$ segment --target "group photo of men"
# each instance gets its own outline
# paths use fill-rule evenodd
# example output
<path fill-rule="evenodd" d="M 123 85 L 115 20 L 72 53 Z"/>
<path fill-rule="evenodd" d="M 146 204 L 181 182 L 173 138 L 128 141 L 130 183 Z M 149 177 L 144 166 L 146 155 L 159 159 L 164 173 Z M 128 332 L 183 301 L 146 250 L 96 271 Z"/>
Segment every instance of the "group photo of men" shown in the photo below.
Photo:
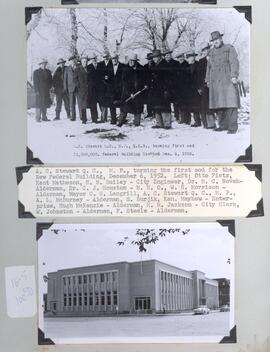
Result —
<path fill-rule="evenodd" d="M 213 31 L 210 37 L 210 42 L 202 42 L 199 52 L 191 51 L 183 52 L 174 56 L 172 50 L 163 51 L 156 49 L 146 55 L 147 64 L 142 65 L 137 54 L 133 53 L 128 56 L 125 63 L 120 62 L 118 53 L 111 54 L 106 50 L 102 56 L 103 60 L 98 62 L 98 58 L 96 54 L 78 57 L 74 56 L 68 58 L 68 65 L 66 65 L 67 60 L 60 58 L 53 74 L 46 68 L 48 63 L 46 59 L 41 60 L 38 69 L 34 71 L 33 79 L 36 96 L 36 106 L 39 110 L 37 121 L 49 121 L 46 115 L 46 110 L 51 106 L 50 94 L 51 90 L 55 95 L 56 101 L 55 116 L 54 120 L 59 120 L 63 105 L 68 119 L 76 121 L 76 103 L 78 107 L 80 121 L 85 124 L 89 121 L 96 123 L 107 122 L 110 117 L 110 123 L 119 127 L 128 122 L 128 113 L 134 116 L 133 123 L 135 127 L 140 125 L 145 105 L 147 113 L 146 117 L 155 118 L 155 123 L 151 128 L 159 128 L 170 129 L 173 116 L 181 124 L 187 124 L 193 127 L 202 127 L 216 131 L 228 131 L 228 133 L 236 133 L 238 128 L 237 121 L 237 110 L 240 106 L 240 100 L 238 87 L 239 61 L 235 48 L 230 44 L 224 44 L 220 31 Z"/>
<path fill-rule="evenodd" d="M 86 132 L 93 143 L 106 139 L 111 140 L 143 141 L 152 145 L 156 139 L 170 138 L 169 143 L 175 143 L 180 135 L 186 144 L 200 141 L 205 145 L 214 140 L 217 145 L 221 143 L 213 136 L 240 135 L 239 139 L 234 139 L 235 144 L 244 138 L 248 140 L 249 108 L 249 33 L 250 27 L 244 16 L 234 9 L 152 9 L 148 8 L 128 9 L 69 8 L 63 9 L 43 9 L 33 17 L 27 28 L 28 38 L 28 81 L 33 100 L 28 109 L 29 123 L 34 144 L 38 145 L 45 134 L 56 135 L 58 145 L 62 138 L 66 144 L 66 138 L 78 138 L 82 141 Z"/>

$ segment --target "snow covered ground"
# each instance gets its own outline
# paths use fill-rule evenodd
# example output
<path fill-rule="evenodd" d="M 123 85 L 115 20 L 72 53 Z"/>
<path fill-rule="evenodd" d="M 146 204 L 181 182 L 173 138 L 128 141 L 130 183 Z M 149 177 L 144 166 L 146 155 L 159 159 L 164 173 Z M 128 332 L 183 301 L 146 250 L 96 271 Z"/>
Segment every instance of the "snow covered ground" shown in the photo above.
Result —
<path fill-rule="evenodd" d="M 36 122 L 35 115 L 35 109 L 28 109 L 28 146 L 32 151 L 35 157 L 39 158 L 43 163 L 58 164 L 64 163 L 95 164 L 105 164 L 134 163 L 138 164 L 149 163 L 167 163 L 234 162 L 240 155 L 244 155 L 246 149 L 250 144 L 250 127 L 249 96 L 241 100 L 242 107 L 239 111 L 239 131 L 235 134 L 227 134 L 227 132 L 215 132 L 202 127 L 194 128 L 184 124 L 179 124 L 173 117 L 172 129 L 168 130 L 151 128 L 155 123 L 155 119 L 146 118 L 142 117 L 141 126 L 135 127 L 132 123 L 132 115 L 128 116 L 129 123 L 120 127 L 107 123 L 92 124 L 89 110 L 87 124 L 83 125 L 77 116 L 77 121 L 69 121 L 63 108 L 61 114 L 61 120 L 53 121 L 55 114 L 55 105 L 48 109 L 47 117 L 52 121 L 46 122 Z"/>

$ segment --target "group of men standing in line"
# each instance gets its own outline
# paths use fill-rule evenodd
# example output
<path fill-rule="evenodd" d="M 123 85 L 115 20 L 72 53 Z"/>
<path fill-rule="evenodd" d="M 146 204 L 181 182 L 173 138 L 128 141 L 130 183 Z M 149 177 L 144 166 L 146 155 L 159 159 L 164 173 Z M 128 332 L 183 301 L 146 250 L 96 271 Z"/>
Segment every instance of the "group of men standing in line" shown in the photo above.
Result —
<path fill-rule="evenodd" d="M 237 120 L 238 116 L 237 110 L 240 106 L 240 100 L 237 85 L 239 73 L 239 62 L 235 48 L 229 44 L 224 44 L 221 33 L 217 31 L 211 33 L 210 43 L 206 42 L 201 45 L 200 52 L 201 59 L 196 60 L 197 55 L 194 51 L 178 54 L 173 60 L 172 51 L 154 50 L 146 55 L 147 63 L 143 67 L 139 62 L 137 54 L 130 55 L 127 64 L 120 63 L 118 54 L 111 55 L 106 51 L 101 62 L 97 62 L 97 55 L 93 54 L 89 57 L 83 56 L 79 59 L 74 56 L 69 58 L 70 65 L 66 67 L 64 59 L 59 59 L 57 68 L 53 75 L 47 68 L 48 61 L 44 59 L 39 63 L 40 67 L 34 71 L 33 79 L 36 96 L 36 107 L 38 108 L 37 121 L 49 121 L 46 114 L 47 108 L 51 106 L 50 92 L 52 87 L 56 96 L 56 116 L 54 120 L 59 120 L 63 102 L 68 118 L 72 121 L 76 120 L 76 102 L 77 102 L 81 120 L 84 125 L 87 121 L 87 108 L 91 113 L 91 119 L 93 123 L 104 122 L 108 121 L 108 110 L 110 110 L 110 124 L 116 124 L 120 127 L 126 123 L 128 113 L 134 114 L 133 126 L 139 126 L 145 103 L 147 107 L 147 117 L 155 117 L 156 123 L 152 128 L 159 128 L 170 129 L 172 124 L 172 106 L 176 120 L 180 123 L 190 124 L 193 116 L 192 128 L 200 126 L 218 131 L 227 131 L 232 134 L 237 132 L 238 126 Z M 120 108 L 120 115 L 117 117 L 116 108 Z M 100 120 L 98 114 L 98 104 L 101 112 Z"/>

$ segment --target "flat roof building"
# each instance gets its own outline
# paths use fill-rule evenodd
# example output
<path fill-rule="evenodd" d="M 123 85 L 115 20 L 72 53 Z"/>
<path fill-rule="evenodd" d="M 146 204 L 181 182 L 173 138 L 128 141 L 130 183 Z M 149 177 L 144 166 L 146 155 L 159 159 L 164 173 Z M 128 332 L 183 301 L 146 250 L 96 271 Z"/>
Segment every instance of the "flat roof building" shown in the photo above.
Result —
<path fill-rule="evenodd" d="M 47 314 L 57 316 L 84 316 L 120 313 L 142 313 L 179 312 L 193 309 L 201 305 L 207 305 L 210 309 L 219 307 L 218 288 L 218 282 L 207 278 L 204 273 L 196 270 L 192 271 L 184 270 L 157 260 L 147 260 L 134 262 L 120 262 L 59 270 L 48 274 Z"/>
<path fill-rule="evenodd" d="M 214 279 L 218 282 L 219 292 L 219 302 L 220 306 L 225 305 L 230 305 L 230 280 L 229 280 L 225 278 L 216 278 Z"/>

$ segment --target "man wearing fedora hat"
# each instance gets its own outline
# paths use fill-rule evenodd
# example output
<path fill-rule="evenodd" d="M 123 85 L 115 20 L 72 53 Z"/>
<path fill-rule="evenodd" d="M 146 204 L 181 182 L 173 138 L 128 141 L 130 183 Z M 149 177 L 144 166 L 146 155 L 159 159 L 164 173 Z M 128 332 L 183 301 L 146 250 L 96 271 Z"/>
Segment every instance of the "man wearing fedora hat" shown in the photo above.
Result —
<path fill-rule="evenodd" d="M 66 62 L 67 61 L 62 58 L 60 58 L 57 63 L 57 67 L 58 66 L 53 75 L 53 86 L 56 97 L 56 116 L 54 120 L 59 120 L 62 107 L 62 103 L 64 102 L 65 109 L 67 114 L 67 118 L 70 119 L 70 108 L 68 95 L 66 91 L 64 89 L 64 75 L 66 68 L 65 64 Z"/>
<path fill-rule="evenodd" d="M 170 85 L 166 73 L 166 68 L 163 66 L 161 50 L 155 49 L 152 54 L 153 56 L 153 65 L 151 69 L 151 78 L 149 88 L 149 100 L 153 107 L 155 119 L 156 119 L 156 125 L 152 126 L 152 128 L 160 128 L 171 129 L 171 100 Z"/>
<path fill-rule="evenodd" d="M 153 57 L 152 53 L 147 53 L 146 59 L 147 61 L 148 62 L 144 65 L 145 81 L 148 86 L 150 85 L 151 73 L 151 69 L 153 65 Z M 146 118 L 148 117 L 152 117 L 153 115 L 153 108 L 148 98 L 149 91 L 146 91 L 144 95 L 146 104 L 147 114 Z"/>
<path fill-rule="evenodd" d="M 52 88 L 52 76 L 51 72 L 47 67 L 48 62 L 47 59 L 42 59 L 39 63 L 39 68 L 33 72 L 33 80 L 34 88 L 36 96 L 36 105 L 37 111 L 36 118 L 37 122 L 44 121 L 49 121 L 47 117 L 47 110 L 51 105 L 50 89 Z"/>
<path fill-rule="evenodd" d="M 88 73 L 88 86 L 89 102 L 90 106 L 91 118 L 93 123 L 97 123 L 98 121 L 98 114 L 97 105 L 98 101 L 99 81 L 99 75 L 98 68 L 97 55 L 93 52 L 88 59 L 92 62 L 88 65 L 87 69 Z"/>
<path fill-rule="evenodd" d="M 170 86 L 169 90 L 170 92 L 171 99 L 171 103 L 173 103 L 174 115 L 177 121 L 179 118 L 179 113 L 177 101 L 178 81 L 178 77 L 177 77 L 179 66 L 179 65 L 178 61 L 174 60 L 172 56 L 173 51 L 167 48 L 163 53 L 164 58 L 162 64 L 164 68 L 166 71 L 168 83 Z"/>
<path fill-rule="evenodd" d="M 187 75 L 186 88 L 183 93 L 184 97 L 184 110 L 192 116 L 194 121 L 191 127 L 197 127 L 201 126 L 200 111 L 200 96 L 197 87 L 198 67 L 198 63 L 196 60 L 197 55 L 194 50 L 191 50 L 186 53 L 186 58 L 189 65 L 187 71 Z"/>
<path fill-rule="evenodd" d="M 113 67 L 109 51 L 105 50 L 103 54 L 103 61 L 99 62 L 98 64 L 98 68 L 100 80 L 99 89 L 99 101 L 101 112 L 101 121 L 106 123 L 107 119 L 108 113 L 108 108 L 112 107 L 112 77 Z"/>
<path fill-rule="evenodd" d="M 213 47 L 210 52 L 207 66 L 206 81 L 209 88 L 209 105 L 210 109 L 214 109 L 218 115 L 219 127 L 214 130 L 217 131 L 227 131 L 227 133 L 232 134 L 236 133 L 238 128 L 238 109 L 240 106 L 240 99 L 237 85 L 239 73 L 239 62 L 237 53 L 234 47 L 229 44 L 224 44 L 222 37 L 224 35 L 217 31 L 211 32 L 211 40 Z"/>
<path fill-rule="evenodd" d="M 123 80 L 122 79 L 123 72 L 126 67 L 123 63 L 119 62 L 119 54 L 116 52 L 112 54 L 111 58 L 113 66 L 113 69 L 111 77 L 112 87 L 112 96 L 113 94 L 112 100 L 113 102 L 122 100 L 121 99 L 122 91 Z M 113 104 L 110 108 L 111 118 L 111 124 L 115 125 L 117 122 L 116 108 Z"/>
<path fill-rule="evenodd" d="M 120 127 L 127 122 L 127 114 L 129 113 L 134 115 L 134 121 L 133 119 L 134 126 L 140 126 L 141 119 L 141 115 L 143 112 L 143 98 L 141 94 L 133 98 L 136 93 L 144 89 L 145 85 L 144 69 L 142 65 L 139 64 L 139 60 L 137 54 L 132 53 L 129 58 L 128 66 L 123 70 L 122 81 L 122 93 L 121 97 L 122 103 L 131 96 L 132 98 L 128 103 L 124 103 L 121 107 L 121 112 L 119 118 L 118 126 Z"/>
<path fill-rule="evenodd" d="M 66 91 L 68 95 L 69 99 L 70 109 L 71 119 L 70 117 L 71 122 L 76 120 L 76 108 L 75 110 L 76 104 L 77 86 L 76 75 L 77 61 L 77 57 L 75 56 L 71 56 L 68 61 L 69 61 L 69 66 L 66 67 L 64 74 L 64 91 Z"/>
<path fill-rule="evenodd" d="M 185 58 L 185 52 L 181 52 L 175 57 L 178 61 L 177 80 L 177 92 L 176 96 L 177 106 L 178 116 L 179 116 L 178 120 L 180 124 L 186 124 L 190 125 L 191 117 L 190 113 L 183 109 L 184 103 L 184 97 L 185 93 L 188 88 L 187 83 L 188 79 L 187 78 L 187 73 L 189 69 L 189 65 Z"/>
<path fill-rule="evenodd" d="M 88 72 L 87 68 L 88 58 L 87 56 L 83 56 L 80 58 L 81 64 L 81 65 L 76 68 L 75 73 L 75 80 L 77 88 L 77 95 L 78 105 L 80 116 L 80 118 L 83 124 L 86 124 L 87 120 L 87 108 L 90 107 L 89 101 L 88 80 Z"/>
<path fill-rule="evenodd" d="M 200 111 L 202 123 L 204 128 L 209 129 L 215 128 L 215 121 L 213 112 L 209 108 L 209 89 L 205 81 L 207 67 L 208 57 L 209 52 L 211 48 L 209 42 L 203 42 L 200 47 L 200 59 L 198 62 L 197 86 L 198 91 L 201 97 L 200 106 Z"/>

